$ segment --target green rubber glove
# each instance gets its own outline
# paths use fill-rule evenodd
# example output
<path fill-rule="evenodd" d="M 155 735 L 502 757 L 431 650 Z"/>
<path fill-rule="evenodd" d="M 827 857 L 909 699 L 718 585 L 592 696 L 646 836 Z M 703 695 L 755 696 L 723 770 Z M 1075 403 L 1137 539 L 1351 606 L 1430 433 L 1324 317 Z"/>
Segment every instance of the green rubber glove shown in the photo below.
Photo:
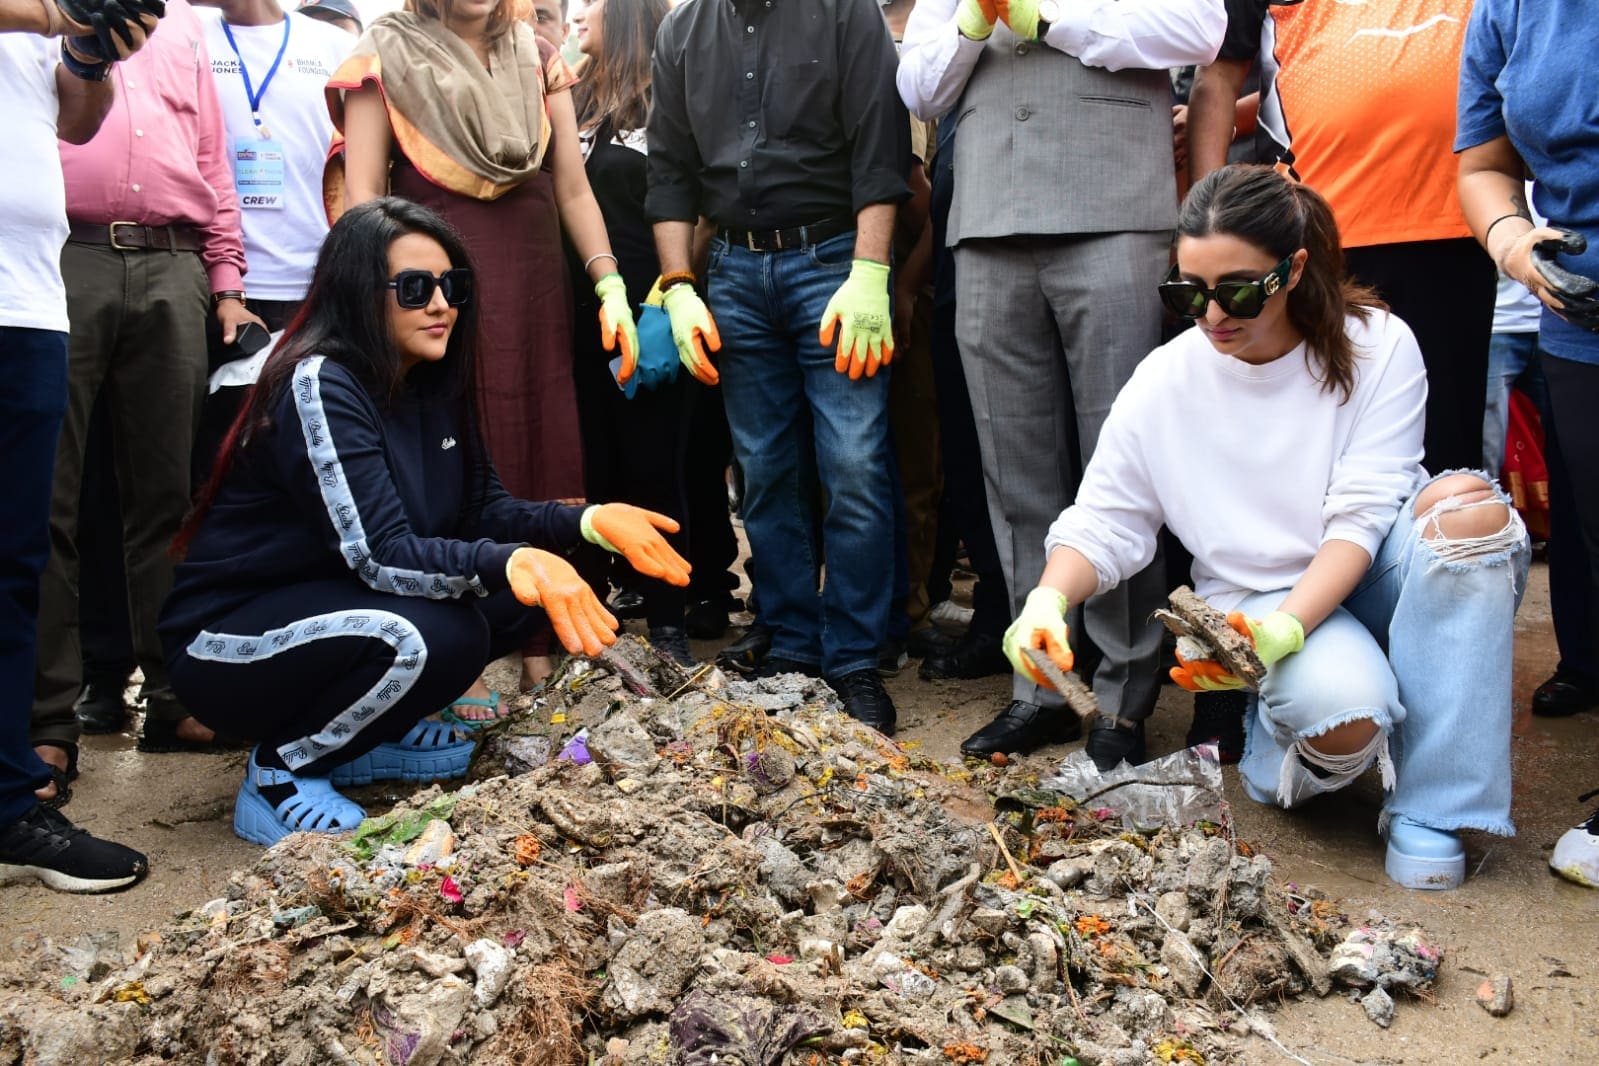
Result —
<path fill-rule="evenodd" d="M 1021 612 L 1005 633 L 1002 644 L 1003 651 L 1015 670 L 1039 685 L 1051 689 L 1055 688 L 1024 655 L 1026 649 L 1042 649 L 1063 672 L 1069 672 L 1074 664 L 1074 655 L 1068 643 L 1068 631 L 1063 617 L 1069 605 L 1066 595 L 1052 588 L 1039 586 L 1028 594 Z"/>
<path fill-rule="evenodd" d="M 996 0 L 960 0 L 956 15 L 957 28 L 962 35 L 973 40 L 986 40 L 991 34 L 995 23 L 998 19 Z"/>
<path fill-rule="evenodd" d="M 1227 617 L 1229 625 L 1242 635 L 1249 636 L 1254 643 L 1256 652 L 1263 665 L 1269 668 L 1287 656 L 1303 649 L 1305 638 L 1303 626 L 1294 615 L 1279 610 L 1271 612 L 1262 619 L 1249 619 L 1241 612 L 1231 612 Z"/>
<path fill-rule="evenodd" d="M 681 364 L 697 379 L 710 387 L 719 383 L 719 375 L 706 354 L 707 347 L 711 352 L 720 351 L 721 344 L 717 327 L 708 309 L 691 284 L 686 283 L 677 284 L 666 290 L 662 298 L 662 303 L 668 315 L 674 340 Z"/>
<path fill-rule="evenodd" d="M 1020 39 L 1031 42 L 1038 40 L 1038 12 L 1039 0 L 995 0 L 998 16 Z"/>
<path fill-rule="evenodd" d="M 594 286 L 595 294 L 601 299 L 601 306 L 598 314 L 604 350 L 610 352 L 620 345 L 622 361 L 615 378 L 620 383 L 626 383 L 637 367 L 638 340 L 635 323 L 630 308 L 625 283 L 619 273 L 613 272 L 602 277 Z"/>
<path fill-rule="evenodd" d="M 893 328 L 889 283 L 890 268 L 885 264 L 856 258 L 848 277 L 835 293 L 824 309 L 819 331 L 819 341 L 823 347 L 832 347 L 835 330 L 841 324 L 834 369 L 856 381 L 863 375 L 872 378 L 880 367 L 888 365 L 893 358 Z"/>

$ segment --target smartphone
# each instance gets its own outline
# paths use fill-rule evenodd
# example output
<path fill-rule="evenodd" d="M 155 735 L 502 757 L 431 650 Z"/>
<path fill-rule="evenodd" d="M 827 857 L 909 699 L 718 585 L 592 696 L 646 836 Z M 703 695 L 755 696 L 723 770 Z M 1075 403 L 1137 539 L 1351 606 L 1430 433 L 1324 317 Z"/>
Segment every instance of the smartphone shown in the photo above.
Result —
<path fill-rule="evenodd" d="M 236 358 L 248 357 L 258 352 L 270 342 L 271 334 L 264 327 L 253 322 L 245 322 L 236 331 L 235 340 L 228 350 Z"/>

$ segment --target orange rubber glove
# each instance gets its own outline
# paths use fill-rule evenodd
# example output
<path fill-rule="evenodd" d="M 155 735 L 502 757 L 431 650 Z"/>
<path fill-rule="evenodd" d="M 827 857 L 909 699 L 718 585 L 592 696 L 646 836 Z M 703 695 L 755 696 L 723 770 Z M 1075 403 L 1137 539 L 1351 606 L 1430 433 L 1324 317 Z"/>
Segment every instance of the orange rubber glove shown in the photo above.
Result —
<path fill-rule="evenodd" d="M 710 361 L 706 351 L 717 352 L 721 347 L 719 332 L 707 306 L 695 291 L 693 285 L 685 282 L 673 285 L 665 291 L 661 301 L 668 315 L 674 341 L 681 363 L 697 380 L 710 387 L 719 383 L 719 374 Z"/>
<path fill-rule="evenodd" d="M 601 278 L 593 287 L 601 302 L 598 316 L 604 350 L 608 352 L 620 347 L 621 364 L 616 377 L 617 382 L 624 385 L 636 370 L 639 345 L 635 322 L 630 308 L 625 284 L 620 274 L 614 272 Z"/>
<path fill-rule="evenodd" d="M 667 516 L 622 503 L 589 506 L 582 514 L 581 528 L 584 538 L 610 552 L 623 555 L 638 573 L 681 587 L 688 586 L 691 567 L 661 535 L 661 531 L 675 534 L 680 528 L 679 524 Z"/>
<path fill-rule="evenodd" d="M 513 553 L 506 567 L 507 578 L 514 595 L 525 605 L 543 607 L 559 640 L 570 653 L 596 656 L 616 640 L 617 619 L 606 610 L 590 587 L 567 561 L 549 552 L 524 546 Z"/>
<path fill-rule="evenodd" d="M 1030 592 L 1019 615 L 1003 636 L 1002 647 L 1013 668 L 1036 684 L 1053 690 L 1055 686 L 1036 669 L 1023 652 L 1029 648 L 1043 650 L 1062 672 L 1070 672 L 1074 664 L 1074 655 L 1068 643 L 1068 634 L 1064 619 L 1068 604 L 1066 596 L 1053 588 L 1040 586 Z"/>
<path fill-rule="evenodd" d="M 1189 660 L 1177 653 L 1178 666 L 1171 669 L 1168 674 L 1176 684 L 1190 692 L 1211 691 L 1230 691 L 1245 688 L 1243 681 L 1225 670 L 1220 664 L 1210 660 Z"/>
<path fill-rule="evenodd" d="M 1273 611 L 1260 620 L 1251 619 L 1236 610 L 1227 615 L 1228 624 L 1239 634 L 1250 638 L 1263 665 L 1268 669 L 1288 655 L 1302 650 L 1305 638 L 1303 626 L 1294 615 L 1281 611 Z M 1222 691 L 1243 689 L 1246 684 L 1212 660 L 1186 660 L 1179 653 L 1177 657 L 1180 665 L 1169 672 L 1173 682 L 1190 691 Z"/>

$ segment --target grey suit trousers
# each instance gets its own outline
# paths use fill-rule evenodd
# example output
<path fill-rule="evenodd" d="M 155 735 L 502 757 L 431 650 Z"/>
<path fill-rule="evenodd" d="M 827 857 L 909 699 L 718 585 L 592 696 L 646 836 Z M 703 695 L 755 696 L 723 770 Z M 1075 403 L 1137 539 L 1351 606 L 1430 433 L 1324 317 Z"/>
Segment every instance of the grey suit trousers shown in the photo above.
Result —
<path fill-rule="evenodd" d="M 964 240 L 957 247 L 957 334 L 977 427 L 990 513 L 1014 614 L 1039 580 L 1045 564 L 1044 541 L 1049 525 L 1072 500 L 1114 399 L 1138 363 L 1159 343 L 1160 311 L 1156 287 L 1168 265 L 1169 231 Z M 1159 687 L 1160 626 L 1150 618 L 1167 593 L 1159 555 L 1149 567 L 1110 591 L 1072 609 L 1072 632 L 1085 635 L 1105 657 L 1093 674 L 1092 686 L 1105 713 L 1139 721 L 1151 714 Z M 1013 698 L 1060 707 L 1060 696 L 1016 675 Z"/>

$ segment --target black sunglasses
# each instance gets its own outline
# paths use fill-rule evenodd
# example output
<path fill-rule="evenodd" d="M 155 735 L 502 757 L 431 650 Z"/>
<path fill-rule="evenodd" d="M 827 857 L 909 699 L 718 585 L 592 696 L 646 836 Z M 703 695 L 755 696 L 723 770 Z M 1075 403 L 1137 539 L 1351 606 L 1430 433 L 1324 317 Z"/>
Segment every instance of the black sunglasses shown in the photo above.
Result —
<path fill-rule="evenodd" d="M 449 305 L 459 307 L 468 303 L 472 295 L 473 280 L 471 270 L 467 268 L 453 268 L 436 277 L 427 271 L 415 269 L 402 270 L 386 283 L 387 287 L 395 290 L 397 303 L 404 309 L 422 309 L 430 303 L 436 288 L 442 289 L 446 301 Z"/>
<path fill-rule="evenodd" d="M 1258 317 L 1270 297 L 1281 290 L 1291 272 L 1292 255 L 1276 265 L 1267 275 L 1256 281 L 1226 281 L 1218 283 L 1214 289 L 1207 289 L 1194 282 L 1179 280 L 1178 267 L 1174 264 L 1165 281 L 1159 285 L 1159 295 L 1165 306 L 1175 314 L 1188 319 L 1197 319 L 1203 315 L 1212 298 L 1229 317 L 1248 319 Z"/>

